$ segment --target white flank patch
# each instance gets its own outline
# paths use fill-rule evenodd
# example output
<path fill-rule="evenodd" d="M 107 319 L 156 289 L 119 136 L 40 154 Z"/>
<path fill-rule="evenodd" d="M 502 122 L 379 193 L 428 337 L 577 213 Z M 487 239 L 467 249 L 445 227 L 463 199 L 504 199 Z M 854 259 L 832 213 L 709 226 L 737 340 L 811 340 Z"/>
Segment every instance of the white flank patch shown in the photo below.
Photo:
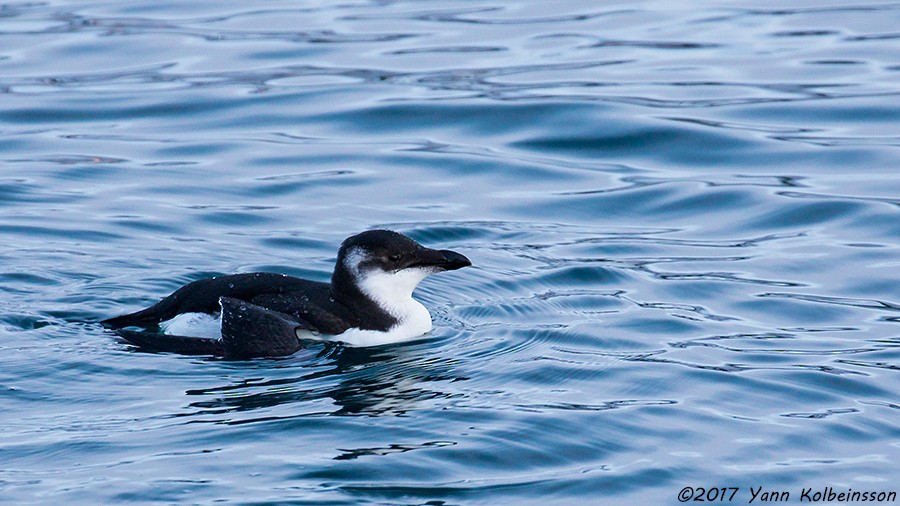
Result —
<path fill-rule="evenodd" d="M 194 337 L 221 338 L 221 321 L 219 315 L 212 315 L 204 313 L 182 313 L 167 321 L 160 323 L 160 327 L 164 334 Z"/>

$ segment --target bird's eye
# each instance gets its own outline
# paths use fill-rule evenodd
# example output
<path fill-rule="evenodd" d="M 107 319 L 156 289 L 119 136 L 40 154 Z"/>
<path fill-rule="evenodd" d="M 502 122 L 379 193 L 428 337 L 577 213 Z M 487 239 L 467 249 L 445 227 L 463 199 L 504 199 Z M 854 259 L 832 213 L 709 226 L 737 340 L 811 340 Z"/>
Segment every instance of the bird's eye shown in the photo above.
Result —
<path fill-rule="evenodd" d="M 390 255 L 388 258 L 390 261 L 395 263 L 400 261 L 402 259 L 402 255 L 400 254 L 393 254 L 395 255 Z"/>

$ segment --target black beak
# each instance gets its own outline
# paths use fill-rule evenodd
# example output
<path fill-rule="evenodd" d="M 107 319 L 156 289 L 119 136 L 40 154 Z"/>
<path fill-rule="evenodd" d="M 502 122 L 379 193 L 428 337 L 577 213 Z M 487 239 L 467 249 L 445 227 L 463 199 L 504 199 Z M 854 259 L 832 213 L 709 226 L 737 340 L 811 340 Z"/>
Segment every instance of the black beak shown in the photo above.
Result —
<path fill-rule="evenodd" d="M 449 250 L 439 250 L 438 252 L 444 257 L 444 261 L 438 264 L 438 266 L 445 270 L 454 270 L 473 265 L 470 260 L 462 254 Z"/>
<path fill-rule="evenodd" d="M 422 247 L 417 254 L 416 261 L 408 267 L 422 266 L 435 267 L 445 271 L 450 270 L 454 270 L 471 265 L 470 259 L 460 254 L 450 250 L 436 250 Z"/>

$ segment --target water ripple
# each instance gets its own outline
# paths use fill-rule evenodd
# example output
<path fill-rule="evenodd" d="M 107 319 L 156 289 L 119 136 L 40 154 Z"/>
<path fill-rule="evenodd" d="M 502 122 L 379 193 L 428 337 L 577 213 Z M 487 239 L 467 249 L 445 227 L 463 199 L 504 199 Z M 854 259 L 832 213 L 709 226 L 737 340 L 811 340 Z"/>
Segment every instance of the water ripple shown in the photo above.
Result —
<path fill-rule="evenodd" d="M 896 303 L 877 300 L 860 299 L 806 294 L 786 293 L 779 293 L 767 293 L 758 295 L 761 297 L 768 297 L 785 298 L 815 303 L 832 304 L 848 306 L 869 309 L 896 311 L 900 311 L 900 306 Z"/>

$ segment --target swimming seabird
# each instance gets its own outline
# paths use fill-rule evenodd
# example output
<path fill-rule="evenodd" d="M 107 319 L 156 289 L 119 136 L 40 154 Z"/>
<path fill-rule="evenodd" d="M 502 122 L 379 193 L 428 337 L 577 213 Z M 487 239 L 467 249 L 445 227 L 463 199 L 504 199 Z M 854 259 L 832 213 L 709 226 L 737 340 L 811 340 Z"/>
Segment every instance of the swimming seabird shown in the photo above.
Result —
<path fill-rule="evenodd" d="M 436 272 L 454 270 L 471 265 L 469 259 L 455 251 L 430 249 L 399 233 L 387 230 L 370 230 L 347 238 L 341 245 L 330 283 L 317 282 L 275 273 L 258 272 L 229 275 L 198 280 L 185 285 L 152 306 L 136 312 L 104 320 L 103 324 L 131 343 L 158 350 L 187 354 L 218 355 L 233 359 L 290 355 L 302 348 L 301 340 L 323 338 L 353 346 L 373 346 L 416 339 L 431 330 L 432 323 L 429 311 L 412 297 L 412 292 L 425 277 Z M 212 325 L 213 332 L 198 330 L 200 324 Z"/>

